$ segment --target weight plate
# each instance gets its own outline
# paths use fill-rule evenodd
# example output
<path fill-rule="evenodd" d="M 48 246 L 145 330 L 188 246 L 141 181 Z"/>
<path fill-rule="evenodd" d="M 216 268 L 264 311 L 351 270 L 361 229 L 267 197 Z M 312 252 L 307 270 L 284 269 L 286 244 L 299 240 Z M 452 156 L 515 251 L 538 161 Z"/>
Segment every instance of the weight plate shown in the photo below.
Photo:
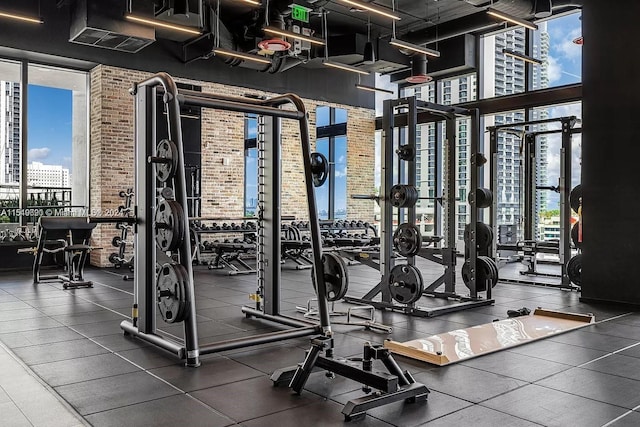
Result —
<path fill-rule="evenodd" d="M 114 264 L 115 267 L 118 268 L 122 265 L 121 264 L 119 260 L 119 255 L 116 253 L 111 253 L 108 258 L 109 262 L 113 264 Z"/>
<path fill-rule="evenodd" d="M 417 226 L 407 223 L 402 223 L 395 231 L 393 237 L 393 245 L 400 255 L 407 257 L 408 256 L 414 256 L 418 254 L 422 245 L 422 236 Z"/>
<path fill-rule="evenodd" d="M 155 233 L 156 242 L 161 250 L 165 252 L 169 251 L 173 251 L 178 248 L 184 237 L 184 215 L 183 210 L 180 204 L 174 201 L 168 200 L 163 200 L 157 205 L 154 220 L 156 235 Z"/>
<path fill-rule="evenodd" d="M 396 184 L 391 188 L 389 198 L 390 202 L 394 207 L 399 208 L 409 208 L 414 206 L 418 200 L 418 192 L 415 186 L 410 185 Z"/>
<path fill-rule="evenodd" d="M 328 302 L 337 301 L 343 298 L 346 294 L 348 290 L 348 274 L 346 264 L 340 256 L 331 252 L 325 252 L 322 257 L 322 263 L 324 282 L 325 280 L 326 298 Z M 314 267 L 311 272 L 313 286 L 317 294 L 317 285 L 315 279 Z"/>
<path fill-rule="evenodd" d="M 581 206 L 582 200 L 581 202 L 582 196 L 582 189 L 581 184 L 579 184 L 571 190 L 569 197 L 569 202 L 572 209 L 575 213 L 578 213 L 579 207 Z"/>
<path fill-rule="evenodd" d="M 468 259 L 463 263 L 461 274 L 462 275 L 463 281 L 468 288 L 469 288 L 469 283 L 471 279 L 470 263 Z"/>
<path fill-rule="evenodd" d="M 479 250 L 485 250 L 489 248 L 493 241 L 493 230 L 486 224 L 480 221 L 476 222 L 476 248 Z M 463 236 L 465 243 L 468 243 L 470 239 L 469 232 L 470 224 L 466 224 Z"/>
<path fill-rule="evenodd" d="M 182 296 L 181 301 L 177 315 L 174 322 L 181 322 L 185 320 L 188 316 L 189 312 L 188 307 L 190 300 L 188 292 L 188 288 L 189 278 L 187 269 L 180 264 L 176 264 L 183 268 L 175 269 L 182 278 L 180 292 Z"/>
<path fill-rule="evenodd" d="M 396 153 L 397 152 L 399 158 L 405 161 L 413 161 L 415 158 L 415 148 L 409 145 L 402 145 L 397 149 Z"/>
<path fill-rule="evenodd" d="M 571 232 L 571 239 L 574 244 L 576 248 L 582 248 L 582 241 L 579 241 L 579 232 L 580 222 L 576 222 L 572 227 Z"/>
<path fill-rule="evenodd" d="M 581 286 L 581 262 L 582 254 L 577 254 L 570 259 L 567 264 L 567 274 L 571 282 L 577 286 Z"/>
<path fill-rule="evenodd" d="M 317 152 L 313 152 L 310 156 L 311 160 L 311 171 L 313 179 L 313 183 L 315 187 L 319 187 L 324 184 L 330 172 L 330 166 L 328 161 L 326 157 L 321 153 Z"/>
<path fill-rule="evenodd" d="M 489 207 L 492 203 L 492 193 L 489 189 L 485 188 L 477 188 L 475 192 L 475 204 L 476 208 L 485 208 Z M 469 192 L 468 199 L 470 205 L 472 201 L 473 193 Z"/>
<path fill-rule="evenodd" d="M 186 270 L 182 265 L 175 263 L 165 263 L 160 268 L 156 278 L 157 298 L 157 304 L 161 315 L 164 321 L 168 323 L 182 322 L 186 313 L 187 300 L 186 295 L 186 278 L 189 276 Z"/>
<path fill-rule="evenodd" d="M 121 236 L 114 236 L 112 240 L 112 246 L 116 247 L 120 247 L 122 240 Z"/>
<path fill-rule="evenodd" d="M 176 172 L 178 169 L 178 163 L 179 155 L 177 147 L 171 140 L 164 139 L 159 142 L 156 148 L 156 157 L 163 158 L 171 161 L 170 162 L 164 163 L 156 163 L 155 168 L 156 176 L 159 181 L 164 182 L 174 177 Z"/>
<path fill-rule="evenodd" d="M 388 285 L 391 296 L 397 302 L 405 304 L 411 304 L 417 301 L 422 295 L 424 288 L 423 279 L 420 271 L 415 266 L 407 264 L 402 265 L 397 265 L 392 268 L 389 277 Z"/>
<path fill-rule="evenodd" d="M 498 269 L 496 264 L 491 258 L 483 256 L 477 257 L 476 280 L 476 291 L 481 292 L 486 291 L 487 282 L 490 282 L 492 287 L 495 287 L 498 281 Z M 462 268 L 462 277 L 467 288 L 470 288 L 470 279 L 471 277 L 470 264 L 469 260 L 466 260 Z"/>
<path fill-rule="evenodd" d="M 162 187 L 160 195 L 161 193 L 162 198 L 170 200 L 175 200 L 175 195 L 173 189 L 170 187 Z"/>

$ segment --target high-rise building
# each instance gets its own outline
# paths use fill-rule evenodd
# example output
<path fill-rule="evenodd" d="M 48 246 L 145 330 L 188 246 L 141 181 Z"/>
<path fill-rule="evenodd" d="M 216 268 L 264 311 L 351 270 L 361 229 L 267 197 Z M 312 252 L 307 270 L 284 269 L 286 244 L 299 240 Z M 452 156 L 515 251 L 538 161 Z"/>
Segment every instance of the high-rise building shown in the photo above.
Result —
<path fill-rule="evenodd" d="M 525 53 L 525 28 L 517 28 L 483 37 L 483 70 L 482 99 L 525 92 L 528 88 L 525 78 L 525 64 L 522 60 L 503 54 L 503 48 Z M 521 175 L 522 171 L 521 150 L 521 135 L 501 131 L 498 135 L 498 187 L 495 195 L 498 199 L 498 224 L 509 224 L 522 225 L 522 214 Z M 438 89 L 439 96 L 436 100 L 434 83 L 404 89 L 403 96 L 415 95 L 418 99 L 447 105 L 476 100 L 478 82 L 474 73 L 440 81 Z M 470 119 L 460 118 L 457 124 L 456 176 L 457 198 L 457 222 L 456 227 L 458 240 L 463 240 L 464 225 L 469 222 L 469 214 L 466 202 L 469 186 L 468 133 L 470 129 Z M 419 125 L 417 132 L 417 184 L 421 196 L 433 197 L 435 193 L 435 164 L 436 124 Z M 533 56 L 542 60 L 542 65 L 533 67 L 530 89 L 538 89 L 548 87 L 549 36 L 545 22 L 533 36 Z M 547 138 L 541 135 L 537 140 L 537 185 L 548 185 L 547 166 Z M 484 126 L 519 122 L 527 120 L 523 111 L 515 111 L 484 117 Z M 421 200 L 418 206 L 418 219 L 423 218 L 433 212 L 434 202 Z M 541 190 L 536 196 L 536 214 L 546 209 L 548 194 Z M 538 109 L 533 112 L 532 120 L 548 118 L 547 109 Z M 444 125 L 438 133 L 444 134 Z M 546 130 L 541 125 L 537 130 Z"/>
<path fill-rule="evenodd" d="M 0 81 L 0 184 L 9 184 L 19 182 L 20 176 L 20 148 L 21 144 L 20 133 L 21 124 L 20 119 L 20 101 L 21 87 L 20 83 L 5 81 Z"/>

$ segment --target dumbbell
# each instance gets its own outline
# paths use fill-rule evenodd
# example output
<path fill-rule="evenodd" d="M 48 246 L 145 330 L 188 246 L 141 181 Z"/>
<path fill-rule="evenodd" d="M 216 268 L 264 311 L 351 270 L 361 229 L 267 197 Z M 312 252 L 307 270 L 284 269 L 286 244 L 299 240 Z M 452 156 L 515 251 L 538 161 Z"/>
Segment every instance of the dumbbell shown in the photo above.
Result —
<path fill-rule="evenodd" d="M 351 227 L 354 228 L 358 226 L 357 223 L 357 221 L 356 220 L 352 220 L 350 223 Z"/>
<path fill-rule="evenodd" d="M 357 228 L 358 227 L 362 227 L 364 226 L 364 222 L 362 220 L 358 220 L 356 223 Z"/>
<path fill-rule="evenodd" d="M 225 223 L 223 223 L 221 228 L 223 229 L 221 230 L 229 230 L 230 228 L 229 224 Z"/>
<path fill-rule="evenodd" d="M 243 243 L 243 240 L 239 238 L 234 238 L 233 243 Z"/>

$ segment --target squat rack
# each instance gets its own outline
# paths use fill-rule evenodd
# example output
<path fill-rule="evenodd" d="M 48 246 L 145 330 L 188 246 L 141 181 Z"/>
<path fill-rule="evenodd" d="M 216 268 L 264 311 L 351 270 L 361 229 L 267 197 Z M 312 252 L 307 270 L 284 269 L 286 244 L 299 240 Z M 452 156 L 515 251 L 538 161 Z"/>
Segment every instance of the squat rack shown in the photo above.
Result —
<path fill-rule="evenodd" d="M 310 335 L 330 327 L 328 323 L 320 325 L 280 314 L 280 156 L 280 119 L 291 119 L 299 122 L 313 253 L 315 266 L 321 266 L 321 240 L 310 163 L 310 145 L 307 116 L 302 100 L 297 95 L 288 94 L 264 100 L 233 97 L 178 89 L 173 79 L 167 73 L 160 73 L 135 85 L 131 91 L 135 98 L 136 129 L 135 154 L 135 239 L 134 300 L 132 321 L 123 321 L 120 326 L 124 331 L 170 352 L 185 360 L 187 366 L 196 367 L 200 365 L 200 355 Z M 165 105 L 169 138 L 177 147 L 177 165 L 173 188 L 175 202 L 187 207 L 188 200 L 186 187 L 180 106 L 192 106 L 258 114 L 262 116 L 264 145 L 262 179 L 265 185 L 259 220 L 262 224 L 258 266 L 261 280 L 255 310 L 246 306 L 243 310 L 247 316 L 254 316 L 292 327 L 287 330 L 201 345 L 198 340 L 195 299 L 190 241 L 187 233 L 177 249 L 177 261 L 187 273 L 184 297 L 187 312 L 183 321 L 184 341 L 178 342 L 161 335 L 156 326 L 156 304 L 158 291 L 156 287 L 156 261 L 168 259 L 156 246 L 156 227 L 154 219 L 158 189 L 153 163 L 166 163 L 166 160 L 156 157 L 156 99 L 160 94 Z M 322 267 L 314 269 L 315 279 L 318 284 L 318 303 L 321 315 L 328 312 Z M 176 226 L 189 231 L 189 217 L 184 213 Z M 278 108 L 286 104 L 294 106 L 294 111 Z"/>
<path fill-rule="evenodd" d="M 472 265 L 476 266 L 476 224 L 480 214 L 475 205 L 475 190 L 479 183 L 479 166 L 476 162 L 479 151 L 479 110 L 448 106 L 417 100 L 415 96 L 392 100 L 385 100 L 383 106 L 381 163 L 382 169 L 379 201 L 381 209 L 380 246 L 380 282 L 361 298 L 346 296 L 344 301 L 372 305 L 377 308 L 398 311 L 421 317 L 432 317 L 475 307 L 493 304 L 490 285 L 486 287 L 486 298 L 480 297 L 476 280 L 476 268 L 472 269 L 467 286 L 470 291 L 469 297 L 456 293 L 456 168 L 457 117 L 470 117 L 471 125 L 470 151 L 471 219 L 469 226 L 470 241 L 469 258 Z M 416 132 L 418 111 L 426 111 L 432 115 L 431 122 L 445 120 L 446 138 L 442 145 L 435 143 L 435 197 L 420 196 L 419 199 L 434 199 L 434 232 L 443 230 L 444 243 L 439 245 L 439 238 L 432 239 L 435 248 L 423 247 L 420 241 L 417 256 L 445 266 L 444 273 L 424 289 L 420 287 L 422 295 L 459 301 L 458 302 L 432 308 L 419 306 L 414 302 L 406 304 L 393 303 L 389 285 L 391 271 L 394 267 L 397 256 L 394 250 L 393 208 L 389 195 L 393 185 L 394 169 L 395 130 L 406 123 L 407 131 L 407 143 L 416 154 Z M 416 160 L 407 162 L 406 176 L 408 185 L 416 185 Z M 415 224 L 417 210 L 414 206 L 407 209 L 408 224 Z M 398 178 L 402 179 L 404 172 L 403 161 L 398 161 Z M 406 121 L 402 121 L 395 113 L 399 109 L 405 109 Z M 400 208 L 398 214 L 398 223 L 404 221 L 406 209 Z M 415 256 L 407 256 L 407 264 L 415 266 Z M 443 146 L 447 147 L 445 165 L 441 161 Z M 444 205 L 444 222 L 440 214 L 439 203 Z M 355 196 L 355 198 L 372 198 L 369 196 Z M 445 290 L 437 291 L 443 284 Z M 381 300 L 373 301 L 379 294 Z"/>
<path fill-rule="evenodd" d="M 490 210 L 490 220 L 495 238 L 493 242 L 491 255 L 497 262 L 498 250 L 503 249 L 514 249 L 513 245 L 501 245 L 497 244 L 498 228 L 497 220 L 498 214 L 498 132 L 522 133 L 521 145 L 522 167 L 524 171 L 524 180 L 520 184 L 520 190 L 524 189 L 523 236 L 524 240 L 536 240 L 535 219 L 536 213 L 536 192 L 538 188 L 536 177 L 537 173 L 537 138 L 541 136 L 561 133 L 560 172 L 558 188 L 560 197 L 560 230 L 558 254 L 561 267 L 561 288 L 573 288 L 567 272 L 567 262 L 571 257 L 571 247 L 569 235 L 571 229 L 570 218 L 571 209 L 569 200 L 572 184 L 572 135 L 581 132 L 581 128 L 573 128 L 579 122 L 576 116 L 562 117 L 528 121 L 498 125 L 488 127 L 490 143 L 490 155 L 492 166 L 490 172 L 491 189 L 494 195 Z M 552 123 L 560 122 L 560 129 L 533 131 L 528 130 L 530 126 Z"/>

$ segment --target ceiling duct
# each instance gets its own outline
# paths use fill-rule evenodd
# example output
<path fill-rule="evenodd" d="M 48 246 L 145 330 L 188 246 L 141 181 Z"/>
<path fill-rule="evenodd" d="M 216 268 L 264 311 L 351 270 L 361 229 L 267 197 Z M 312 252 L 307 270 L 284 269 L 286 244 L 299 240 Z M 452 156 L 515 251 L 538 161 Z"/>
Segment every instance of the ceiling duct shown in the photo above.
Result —
<path fill-rule="evenodd" d="M 154 28 L 123 20 L 124 4 L 121 0 L 103 0 L 97 1 L 77 0 L 71 10 L 70 42 L 131 53 L 137 52 L 155 41 L 155 32 Z M 149 4 L 142 12 L 153 17 L 153 5 Z"/>
<path fill-rule="evenodd" d="M 171 0 L 163 7 L 155 10 L 155 19 L 186 27 L 192 27 L 195 29 L 203 27 L 203 5 L 201 0 Z M 159 38 L 172 40 L 179 42 L 184 42 L 194 37 L 185 33 L 157 28 L 156 31 Z"/>

